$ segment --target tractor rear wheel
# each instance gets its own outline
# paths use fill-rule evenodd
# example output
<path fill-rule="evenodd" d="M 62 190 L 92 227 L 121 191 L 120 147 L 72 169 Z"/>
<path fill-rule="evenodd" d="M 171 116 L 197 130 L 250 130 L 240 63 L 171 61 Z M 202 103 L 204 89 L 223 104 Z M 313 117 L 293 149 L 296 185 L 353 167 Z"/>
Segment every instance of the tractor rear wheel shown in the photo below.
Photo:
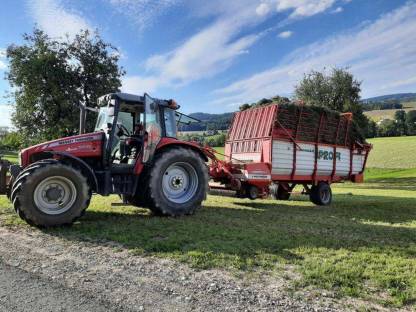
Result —
<path fill-rule="evenodd" d="M 331 188 L 329 184 L 325 182 L 319 182 L 318 185 L 313 185 L 310 191 L 310 199 L 314 204 L 323 206 L 330 205 L 332 201 L 332 192 Z"/>
<path fill-rule="evenodd" d="M 36 163 L 20 173 L 13 185 L 11 197 L 14 207 L 19 216 L 31 225 L 42 227 L 49 227 L 72 224 L 78 218 L 82 216 L 89 204 L 91 197 L 91 192 L 87 182 L 87 178 L 78 170 L 70 165 L 60 163 L 43 161 L 36 165 Z"/>
<path fill-rule="evenodd" d="M 171 216 L 179 216 L 192 214 L 200 207 L 202 202 L 206 197 L 208 186 L 208 175 L 207 168 L 201 157 L 195 151 L 185 148 L 173 148 L 156 156 L 153 166 L 150 171 L 148 192 L 149 196 L 149 208 L 156 214 L 161 214 Z"/>

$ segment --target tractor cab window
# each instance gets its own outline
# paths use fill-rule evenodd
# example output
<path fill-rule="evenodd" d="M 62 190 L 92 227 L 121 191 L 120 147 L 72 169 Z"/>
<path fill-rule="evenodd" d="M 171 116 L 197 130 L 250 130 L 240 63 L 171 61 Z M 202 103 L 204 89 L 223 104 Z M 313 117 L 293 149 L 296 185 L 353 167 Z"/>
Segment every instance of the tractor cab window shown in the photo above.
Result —
<path fill-rule="evenodd" d="M 177 131 L 176 122 L 175 111 L 169 108 L 165 108 L 164 111 L 164 118 L 166 134 L 167 137 L 171 137 L 176 138 L 177 136 Z"/>
<path fill-rule="evenodd" d="M 120 136 L 130 136 L 134 131 L 133 127 L 134 121 L 134 115 L 131 114 L 133 113 L 127 112 L 119 112 L 118 117 L 117 124 L 120 131 L 119 132 Z"/>
<path fill-rule="evenodd" d="M 104 107 L 100 108 L 97 120 L 95 127 L 95 131 L 107 130 L 108 126 L 107 127 L 108 123 L 111 123 L 111 125 L 113 121 L 113 117 L 108 116 L 108 107 Z"/>

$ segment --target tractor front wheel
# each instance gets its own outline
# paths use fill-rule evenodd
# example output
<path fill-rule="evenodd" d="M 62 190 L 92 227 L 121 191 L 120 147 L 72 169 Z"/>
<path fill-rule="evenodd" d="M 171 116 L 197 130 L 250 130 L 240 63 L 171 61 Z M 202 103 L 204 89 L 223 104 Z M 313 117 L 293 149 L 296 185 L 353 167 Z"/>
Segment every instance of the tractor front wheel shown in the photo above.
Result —
<path fill-rule="evenodd" d="M 91 194 L 86 177 L 78 170 L 70 165 L 58 163 L 40 162 L 38 166 L 32 166 L 20 174 L 13 185 L 11 196 L 12 201 L 16 211 L 20 217 L 32 225 L 43 227 L 50 227 L 71 224 L 84 213 L 90 202 Z"/>
<path fill-rule="evenodd" d="M 193 214 L 196 209 L 200 207 L 202 202 L 206 197 L 208 186 L 208 175 L 207 168 L 201 157 L 195 151 L 184 148 L 176 148 L 163 152 L 156 156 L 153 168 L 151 168 L 149 179 L 149 192 L 151 204 L 150 208 L 154 213 L 172 216 L 179 216 Z"/>

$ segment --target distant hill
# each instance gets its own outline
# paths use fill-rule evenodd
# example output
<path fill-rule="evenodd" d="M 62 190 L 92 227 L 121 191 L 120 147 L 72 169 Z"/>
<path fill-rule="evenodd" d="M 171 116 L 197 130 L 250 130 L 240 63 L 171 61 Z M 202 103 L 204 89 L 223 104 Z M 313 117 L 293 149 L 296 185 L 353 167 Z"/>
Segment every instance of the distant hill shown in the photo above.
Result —
<path fill-rule="evenodd" d="M 202 122 L 189 125 L 185 125 L 180 127 L 179 131 L 195 131 L 218 130 L 224 130 L 228 129 L 230 124 L 233 113 L 213 114 L 206 113 L 200 112 L 194 113 L 188 115 L 192 117 L 200 120 Z"/>
<path fill-rule="evenodd" d="M 363 99 L 362 101 L 364 104 L 368 103 L 381 102 L 394 101 L 403 102 L 416 101 L 416 93 L 400 93 L 396 94 L 393 94 L 385 95 Z"/>

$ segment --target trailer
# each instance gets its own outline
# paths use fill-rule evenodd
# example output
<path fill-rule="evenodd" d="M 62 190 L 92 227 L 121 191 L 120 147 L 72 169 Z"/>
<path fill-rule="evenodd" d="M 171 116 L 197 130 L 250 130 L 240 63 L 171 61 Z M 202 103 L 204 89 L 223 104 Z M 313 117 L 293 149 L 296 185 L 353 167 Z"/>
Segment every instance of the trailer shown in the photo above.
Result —
<path fill-rule="evenodd" d="M 293 190 L 296 185 L 303 185 L 303 194 L 308 194 L 312 202 L 318 205 L 329 205 L 332 200 L 331 184 L 344 181 L 363 182 L 363 174 L 368 156 L 372 146 L 365 141 L 354 123 L 351 113 L 341 114 L 323 109 L 291 104 L 287 105 L 270 104 L 266 106 L 258 107 L 235 113 L 229 131 L 228 138 L 225 145 L 224 162 L 212 156 L 209 171 L 212 180 L 211 187 L 236 191 L 237 196 L 253 199 L 270 195 L 281 200 L 288 200 Z M 209 151 L 215 155 L 214 150 Z"/>

